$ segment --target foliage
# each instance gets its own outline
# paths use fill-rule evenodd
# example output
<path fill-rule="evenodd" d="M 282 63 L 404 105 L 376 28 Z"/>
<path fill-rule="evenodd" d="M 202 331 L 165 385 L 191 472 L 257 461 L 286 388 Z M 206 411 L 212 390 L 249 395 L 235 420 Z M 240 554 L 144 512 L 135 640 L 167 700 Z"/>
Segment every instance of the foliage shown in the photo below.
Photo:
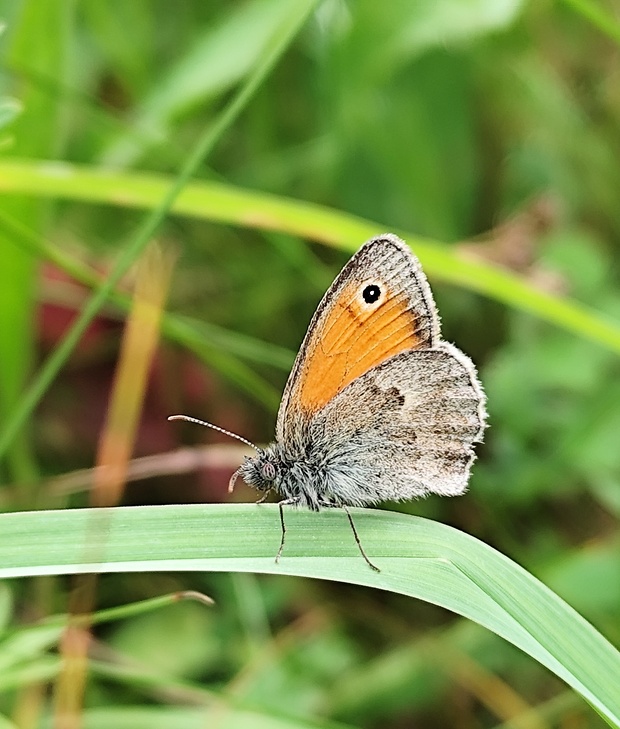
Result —
<path fill-rule="evenodd" d="M 617 205 L 620 101 L 617 66 L 620 21 L 606 0 L 528 3 L 511 0 L 408 2 L 273 0 L 223 2 L 123 0 L 6 0 L 2 10 L 0 113 L 0 447 L 3 453 L 0 504 L 5 512 L 87 505 L 97 454 L 125 316 L 135 275 L 126 273 L 153 237 L 178 260 L 133 454 L 161 458 L 134 462 L 153 478 L 130 481 L 124 504 L 223 501 L 236 450 L 206 449 L 199 474 L 173 451 L 181 439 L 195 443 L 220 437 L 165 422 L 167 414 L 186 411 L 260 442 L 271 438 L 278 394 L 314 306 L 349 252 L 375 231 L 399 231 L 422 257 L 442 314 L 444 334 L 479 362 L 492 421 L 467 497 L 390 507 L 443 521 L 475 536 L 526 567 L 616 644 L 620 643 L 620 561 L 618 557 L 620 431 L 618 249 L 620 213 Z M 539 613 L 559 665 L 536 661 L 482 627 L 437 608 L 430 593 L 448 589 L 435 575 L 423 602 L 360 586 L 350 555 L 350 535 L 335 515 L 291 514 L 290 551 L 271 575 L 223 573 L 190 558 L 200 540 L 170 506 L 164 519 L 126 527 L 135 547 L 170 548 L 166 571 L 103 575 L 95 586 L 83 726 L 266 726 L 602 726 L 604 720 L 556 678 L 578 670 L 603 671 L 613 687 L 613 651 L 609 670 L 565 622 L 555 597 Z M 63 524 L 57 543 L 72 546 L 72 512 L 22 514 L 23 534 L 0 543 L 17 565 L 31 543 L 43 568 L 0 582 L 0 726 L 47 726 L 78 693 L 61 689 L 71 655 L 63 623 L 45 617 L 76 610 L 75 585 L 59 575 L 100 560 L 85 547 L 70 564 L 54 562 L 54 524 Z M 272 510 L 220 508 L 237 520 L 218 535 L 214 510 L 204 510 L 205 544 L 240 550 L 239 571 L 270 571 L 252 560 L 250 551 L 279 538 Z M 456 533 L 489 577 L 485 590 L 519 608 L 517 633 L 537 614 L 536 598 L 504 576 L 483 545 Z M 183 600 L 142 604 L 145 598 L 189 589 L 215 596 L 215 608 Z M 384 545 L 406 517 L 367 514 L 377 527 L 368 544 Z M 420 550 L 428 530 L 449 549 L 452 529 L 421 521 Z M 611 724 L 615 722 L 601 678 L 599 700 L 581 691 Z M 482 597 L 470 614 L 464 587 L 460 611 L 486 626 Z M 417 583 L 408 560 L 406 595 Z M 459 611 L 459 586 L 454 586 L 450 607 Z M 254 530 L 235 545 L 235 529 Z M 394 553 L 386 572 L 399 574 Z M 303 580 L 305 574 L 342 582 Z"/>

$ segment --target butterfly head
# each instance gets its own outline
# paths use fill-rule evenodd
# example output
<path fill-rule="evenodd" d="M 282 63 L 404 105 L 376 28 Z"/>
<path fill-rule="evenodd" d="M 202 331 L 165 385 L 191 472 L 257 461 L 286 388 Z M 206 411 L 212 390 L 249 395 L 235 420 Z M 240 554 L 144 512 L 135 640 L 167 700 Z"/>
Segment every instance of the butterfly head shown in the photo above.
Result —
<path fill-rule="evenodd" d="M 280 480 L 281 465 L 279 459 L 270 447 L 266 449 L 258 449 L 258 455 L 254 457 L 246 457 L 243 464 L 239 468 L 232 476 L 229 486 L 229 491 L 232 491 L 235 482 L 238 477 L 242 478 L 244 482 L 260 491 L 266 492 L 274 488 L 278 489 L 278 484 Z"/>

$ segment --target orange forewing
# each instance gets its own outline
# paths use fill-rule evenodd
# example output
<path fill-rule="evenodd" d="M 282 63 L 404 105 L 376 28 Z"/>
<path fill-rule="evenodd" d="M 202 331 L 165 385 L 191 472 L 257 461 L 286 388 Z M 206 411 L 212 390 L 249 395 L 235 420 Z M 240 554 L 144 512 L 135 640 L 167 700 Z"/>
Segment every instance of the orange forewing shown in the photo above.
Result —
<path fill-rule="evenodd" d="M 359 286 L 351 283 L 339 292 L 338 299 L 333 301 L 319 329 L 315 331 L 315 341 L 309 343 L 309 352 L 303 367 L 299 373 L 300 382 L 298 403 L 302 410 L 312 413 L 319 410 L 352 381 L 396 354 L 425 346 L 427 342 L 422 330 L 418 330 L 418 318 L 410 308 L 407 296 L 402 292 L 387 292 L 384 300 L 376 309 L 366 310 L 356 297 Z"/>

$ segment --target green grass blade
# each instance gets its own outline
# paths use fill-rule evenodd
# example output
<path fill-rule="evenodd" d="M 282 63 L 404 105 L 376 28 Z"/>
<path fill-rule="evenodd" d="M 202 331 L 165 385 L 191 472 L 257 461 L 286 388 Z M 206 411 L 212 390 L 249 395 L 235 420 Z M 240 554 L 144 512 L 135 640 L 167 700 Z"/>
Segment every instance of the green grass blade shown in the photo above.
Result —
<path fill-rule="evenodd" d="M 291 368 L 295 355 L 293 351 L 248 335 L 228 330 L 213 324 L 182 315 L 164 312 L 162 319 L 162 331 L 170 340 L 182 345 L 202 358 L 209 364 L 215 366 L 210 357 L 210 351 L 226 352 L 250 362 L 264 364 L 287 371 Z M 13 219 L 0 210 L 0 233 L 5 233 L 12 243 L 30 254 L 51 262 L 75 280 L 90 288 L 97 288 L 101 282 L 101 274 L 80 259 L 40 238 L 25 226 Z M 121 291 L 113 291 L 108 299 L 123 312 L 129 312 L 132 305 L 131 297 Z M 264 387 L 268 387 L 266 382 L 262 381 Z M 254 381 L 251 386 L 257 387 Z"/>
<path fill-rule="evenodd" d="M 171 184 L 165 186 L 156 206 L 147 216 L 130 242 L 120 255 L 114 267 L 106 279 L 88 302 L 55 351 L 47 360 L 6 421 L 0 433 L 0 457 L 1 459 L 74 349 L 87 327 L 122 277 L 137 259 L 168 212 L 181 191 L 196 170 L 240 113 L 269 74 L 304 22 L 317 0 L 297 0 L 290 4 L 291 10 L 288 18 L 268 47 L 262 60 L 239 91 L 216 119 L 212 126 L 205 131 L 183 165 L 179 174 Z"/>
<path fill-rule="evenodd" d="M 3 104 L 2 123 L 9 121 L 11 109 L 22 108 L 22 113 L 13 117 L 13 123 L 6 129 L 13 139 L 7 145 L 12 155 L 47 157 L 60 151 L 58 141 L 62 136 L 61 104 L 36 77 L 61 78 L 66 77 L 70 34 L 73 26 L 74 3 L 52 0 L 52 2 L 23 4 L 13 20 L 2 50 L 3 77 L 7 69 L 23 77 L 19 90 L 21 97 L 18 102 Z M 4 427 L 12 410 L 18 407 L 19 399 L 35 361 L 34 353 L 36 333 L 33 292 L 36 286 L 37 272 L 34 261 L 10 245 L 8 240 L 0 232 L 0 290 L 3 296 L 0 311 L 0 360 L 2 364 L 2 376 L 0 380 L 0 420 Z M 23 432 L 8 455 L 7 466 L 12 479 L 19 484 L 32 483 L 38 478 L 38 468 L 27 432 Z M 38 200 L 16 196 L 3 199 L 2 208 L 19 219 L 26 220 L 37 229 L 44 229 L 46 207 Z"/>
<path fill-rule="evenodd" d="M 385 231 L 387 226 L 318 205 L 238 188 L 214 182 L 192 182 L 181 192 L 171 209 L 178 214 L 227 224 L 283 232 L 317 241 L 352 252 L 367 238 Z M 566 297 L 541 290 L 518 276 L 495 265 L 463 255 L 459 250 L 420 237 L 406 231 L 393 231 L 398 233 L 412 246 L 430 276 L 470 289 L 517 309 L 524 311 L 614 351 L 620 354 L 620 325 L 603 314 Z M 31 194 L 140 208 L 152 208 L 169 183 L 169 178 L 163 175 L 118 173 L 64 164 L 48 164 L 9 160 L 0 162 L 0 191 L 18 191 Z"/>
<path fill-rule="evenodd" d="M 252 337 L 229 331 L 217 326 L 170 313 L 164 313 L 161 324 L 162 333 L 170 340 L 185 347 L 203 360 L 208 366 L 269 409 L 275 412 L 280 400 L 280 393 L 253 369 L 239 360 L 244 359 L 252 363 L 266 364 L 285 370 L 290 369 L 295 355 L 288 350 Z M 80 260 L 43 240 L 0 210 L 0 234 L 5 234 L 14 245 L 34 256 L 39 256 L 55 264 L 73 278 L 90 288 L 97 289 L 101 283 L 100 275 Z M 119 291 L 112 291 L 107 298 L 123 312 L 128 312 L 132 304 L 131 297 Z"/>
<path fill-rule="evenodd" d="M 58 644 L 71 616 L 65 615 L 54 615 L 38 623 L 17 628 L 0 640 L 0 687 L 5 679 L 9 680 L 13 668 L 30 660 L 35 660 L 49 649 Z M 207 596 L 191 592 L 177 592 L 95 612 L 85 617 L 84 622 L 87 627 L 133 617 L 157 610 L 184 599 L 199 599 L 204 605 L 212 601 Z M 76 619 L 75 615 L 71 618 Z"/>
<path fill-rule="evenodd" d="M 238 5 L 226 6 L 219 17 L 202 29 L 195 40 L 176 63 L 172 63 L 155 87 L 141 102 L 133 114 L 132 128 L 110 142 L 102 154 L 103 163 L 116 167 L 132 165 L 152 144 L 167 142 L 172 121 L 198 105 L 206 104 L 227 92 L 251 73 L 264 55 L 266 48 L 283 26 L 290 24 L 292 7 L 295 14 L 302 6 L 298 3 L 283 3 L 279 0 L 251 0 Z"/>
<path fill-rule="evenodd" d="M 298 717 L 277 716 L 256 710 L 244 709 L 232 706 L 223 706 L 220 702 L 219 706 L 198 708 L 149 706 L 124 707 L 104 707 L 92 709 L 86 709 L 81 717 L 84 729 L 107 729 L 111 727 L 118 729 L 204 729 L 209 726 L 215 726 L 222 729 L 304 729 L 348 729 L 348 725 L 322 720 L 314 721 Z"/>
<path fill-rule="evenodd" d="M 571 7 L 575 12 L 579 14 L 604 34 L 620 45 L 620 23 L 611 14 L 606 11 L 597 3 L 592 0 L 564 0 L 564 3 Z"/>
<path fill-rule="evenodd" d="M 409 515 L 373 510 L 352 510 L 364 548 L 382 572 L 374 574 L 360 557 L 344 513 L 334 510 L 313 514 L 303 510 L 287 512 L 287 541 L 280 565 L 273 562 L 281 534 L 275 505 L 214 505 L 117 508 L 109 511 L 92 509 L 0 514 L 0 577 L 89 572 L 196 571 L 235 571 L 294 575 L 366 585 L 423 599 L 474 620 L 516 645 L 573 687 L 613 726 L 620 727 L 620 653 L 568 605 L 527 572 L 487 545 L 451 527 Z"/>

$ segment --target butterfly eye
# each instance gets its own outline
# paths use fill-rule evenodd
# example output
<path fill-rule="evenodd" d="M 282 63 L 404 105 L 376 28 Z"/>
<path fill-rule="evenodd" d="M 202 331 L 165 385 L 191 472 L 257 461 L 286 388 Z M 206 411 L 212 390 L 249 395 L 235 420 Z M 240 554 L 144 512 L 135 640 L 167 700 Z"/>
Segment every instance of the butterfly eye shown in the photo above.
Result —
<path fill-rule="evenodd" d="M 365 287 L 362 292 L 362 296 L 364 300 L 367 304 L 373 304 L 380 298 L 381 294 L 381 289 L 375 284 L 370 284 Z"/>
<path fill-rule="evenodd" d="M 264 480 L 270 482 L 274 480 L 276 476 L 276 471 L 275 467 L 271 462 L 267 461 L 262 466 L 262 476 Z"/>

